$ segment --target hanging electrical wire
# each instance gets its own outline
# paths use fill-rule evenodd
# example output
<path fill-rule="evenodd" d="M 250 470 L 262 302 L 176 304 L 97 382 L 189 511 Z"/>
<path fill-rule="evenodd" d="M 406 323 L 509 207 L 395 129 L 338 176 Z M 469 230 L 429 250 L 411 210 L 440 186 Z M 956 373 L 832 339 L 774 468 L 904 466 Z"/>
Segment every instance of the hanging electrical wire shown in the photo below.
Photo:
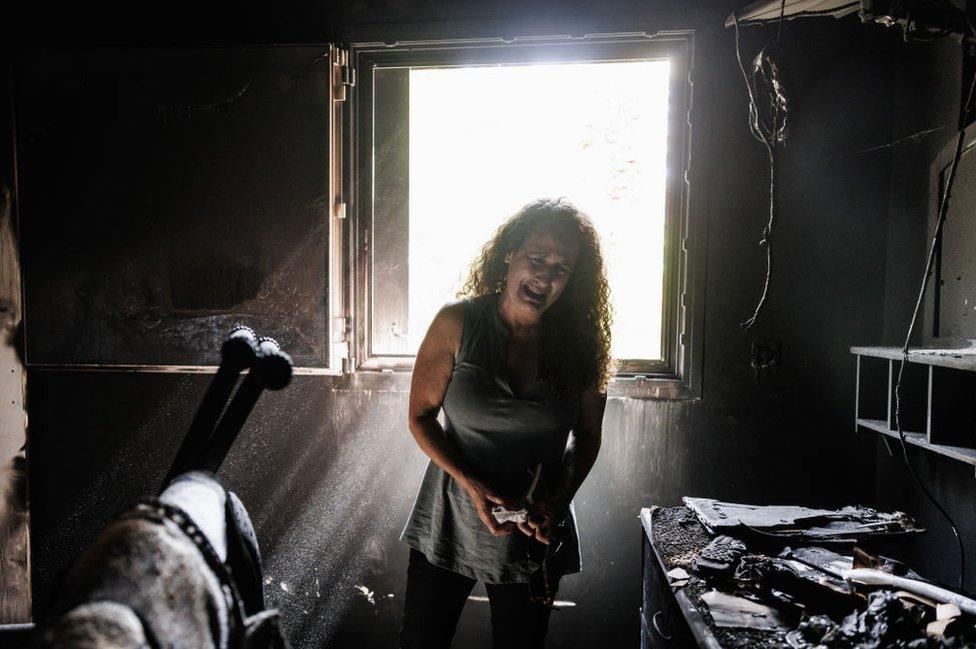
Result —
<path fill-rule="evenodd" d="M 958 546 L 959 558 L 959 567 L 958 588 L 963 589 L 966 567 L 964 546 L 957 526 L 951 516 L 919 478 L 910 460 L 901 419 L 901 394 L 904 369 L 908 358 L 910 345 L 928 286 L 947 214 L 951 192 L 964 147 L 966 130 L 965 126 L 959 130 L 953 159 L 949 169 L 939 207 L 936 224 L 919 290 L 903 347 L 895 388 L 895 421 L 901 446 L 903 459 L 912 477 L 927 498 L 948 522 Z M 976 92 L 976 74 L 974 74 L 964 103 L 962 124 L 966 124 L 972 115 L 974 96 Z M 976 39 L 976 29 L 969 23 L 970 34 Z M 963 45 L 965 57 L 967 45 L 964 38 Z"/>
<path fill-rule="evenodd" d="M 766 270 L 761 295 L 751 316 L 740 324 L 748 331 L 755 325 L 768 299 L 772 277 L 773 261 L 772 236 L 777 214 L 778 150 L 785 142 L 788 134 L 787 123 L 789 104 L 779 68 L 772 55 L 778 48 L 781 38 L 785 12 L 785 0 L 782 0 L 776 39 L 775 43 L 763 47 L 753 60 L 748 73 L 743 63 L 741 53 L 738 17 L 733 13 L 736 58 L 746 86 L 749 98 L 749 123 L 751 134 L 766 147 L 769 161 L 769 203 L 768 218 L 758 245 L 764 249 L 766 258 Z M 757 98 L 761 93 L 764 101 L 761 106 Z"/>

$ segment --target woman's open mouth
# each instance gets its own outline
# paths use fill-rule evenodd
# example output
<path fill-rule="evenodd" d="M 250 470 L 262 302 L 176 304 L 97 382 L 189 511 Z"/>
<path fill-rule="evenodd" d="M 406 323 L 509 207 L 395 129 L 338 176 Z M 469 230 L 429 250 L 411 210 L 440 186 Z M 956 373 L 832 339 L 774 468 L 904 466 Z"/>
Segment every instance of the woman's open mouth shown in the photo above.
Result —
<path fill-rule="evenodd" d="M 544 305 L 546 300 L 546 296 L 545 292 L 535 290 L 524 284 L 521 287 L 520 291 L 522 295 L 526 300 L 535 305 L 540 307 Z"/>

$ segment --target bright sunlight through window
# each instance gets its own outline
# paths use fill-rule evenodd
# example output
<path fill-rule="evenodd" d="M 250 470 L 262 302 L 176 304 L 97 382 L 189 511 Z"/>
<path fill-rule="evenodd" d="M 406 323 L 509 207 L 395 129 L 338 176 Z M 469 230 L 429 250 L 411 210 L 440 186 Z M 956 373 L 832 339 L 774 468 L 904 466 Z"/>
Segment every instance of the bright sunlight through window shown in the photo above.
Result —
<path fill-rule="evenodd" d="M 663 61 L 411 69 L 409 80 L 409 347 L 415 353 L 436 311 L 454 298 L 471 262 L 499 225 L 525 203 L 537 198 L 565 196 L 592 218 L 602 238 L 614 308 L 613 356 L 622 359 L 661 359 L 662 353 L 661 323 L 663 306 L 667 121 L 669 64 Z"/>

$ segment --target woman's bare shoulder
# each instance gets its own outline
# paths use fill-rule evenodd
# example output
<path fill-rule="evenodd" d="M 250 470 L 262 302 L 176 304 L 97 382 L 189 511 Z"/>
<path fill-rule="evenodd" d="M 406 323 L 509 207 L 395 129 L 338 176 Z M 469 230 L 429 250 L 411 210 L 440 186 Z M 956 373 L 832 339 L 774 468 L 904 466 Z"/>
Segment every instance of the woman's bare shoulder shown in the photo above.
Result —
<path fill-rule="evenodd" d="M 427 333 L 427 338 L 439 347 L 447 347 L 455 352 L 459 344 L 463 329 L 465 312 L 467 307 L 465 300 L 447 304 L 440 309 L 432 321 Z"/>
<path fill-rule="evenodd" d="M 440 308 L 433 321 L 432 326 L 436 324 L 441 327 L 460 330 L 463 325 L 465 313 L 467 308 L 467 300 L 462 300 L 449 303 Z"/>
<path fill-rule="evenodd" d="M 463 324 L 464 315 L 470 301 L 468 300 L 460 300 L 443 305 L 437 314 L 437 318 L 443 318 L 450 321 L 453 324 L 459 325 Z"/>

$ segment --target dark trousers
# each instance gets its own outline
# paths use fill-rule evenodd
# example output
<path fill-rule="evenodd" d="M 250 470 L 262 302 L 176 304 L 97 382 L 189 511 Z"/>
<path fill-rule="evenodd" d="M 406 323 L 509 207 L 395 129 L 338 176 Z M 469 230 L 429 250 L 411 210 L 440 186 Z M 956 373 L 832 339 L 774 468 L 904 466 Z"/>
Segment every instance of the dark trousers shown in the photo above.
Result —
<path fill-rule="evenodd" d="M 403 618 L 399 645 L 401 649 L 449 649 L 456 626 L 465 603 L 477 580 L 431 564 L 421 552 L 411 548 Z M 529 583 L 511 584 L 486 584 L 491 614 L 493 649 L 539 649 L 543 647 L 551 608 L 529 599 Z"/>

